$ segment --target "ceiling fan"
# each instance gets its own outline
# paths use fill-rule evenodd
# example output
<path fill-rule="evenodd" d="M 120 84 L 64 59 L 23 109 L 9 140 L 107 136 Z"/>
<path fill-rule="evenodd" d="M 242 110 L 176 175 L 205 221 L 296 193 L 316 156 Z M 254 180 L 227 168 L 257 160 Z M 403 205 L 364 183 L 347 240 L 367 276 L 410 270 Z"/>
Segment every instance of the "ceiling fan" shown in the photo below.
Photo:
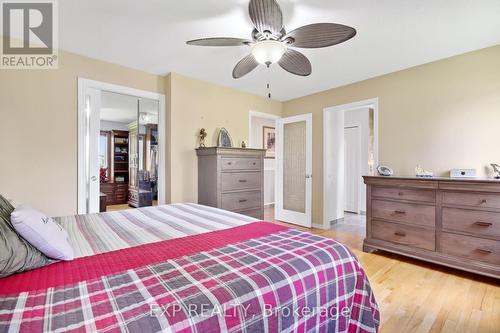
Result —
<path fill-rule="evenodd" d="M 332 23 L 317 23 L 304 26 L 287 33 L 283 25 L 283 17 L 281 9 L 276 0 L 251 0 L 249 4 L 249 14 L 254 27 L 251 40 L 236 38 L 205 38 L 188 41 L 187 45 L 208 46 L 252 46 L 251 54 L 240 60 L 234 69 L 232 74 L 235 79 L 240 78 L 254 70 L 260 64 L 268 66 L 276 62 L 285 70 L 293 74 L 301 76 L 307 76 L 311 74 L 312 68 L 310 61 L 304 55 L 292 48 L 320 48 L 327 47 L 347 41 L 356 35 L 356 30 L 348 26 Z"/>

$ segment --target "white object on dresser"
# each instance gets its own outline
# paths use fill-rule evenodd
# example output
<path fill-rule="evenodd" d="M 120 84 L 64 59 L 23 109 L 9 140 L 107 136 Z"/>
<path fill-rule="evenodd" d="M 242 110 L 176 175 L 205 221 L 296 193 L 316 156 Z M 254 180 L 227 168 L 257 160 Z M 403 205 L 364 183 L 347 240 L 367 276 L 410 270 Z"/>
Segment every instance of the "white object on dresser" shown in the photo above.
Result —
<path fill-rule="evenodd" d="M 477 176 L 477 174 L 476 169 L 453 169 L 451 170 L 450 171 L 450 178 L 476 178 Z"/>

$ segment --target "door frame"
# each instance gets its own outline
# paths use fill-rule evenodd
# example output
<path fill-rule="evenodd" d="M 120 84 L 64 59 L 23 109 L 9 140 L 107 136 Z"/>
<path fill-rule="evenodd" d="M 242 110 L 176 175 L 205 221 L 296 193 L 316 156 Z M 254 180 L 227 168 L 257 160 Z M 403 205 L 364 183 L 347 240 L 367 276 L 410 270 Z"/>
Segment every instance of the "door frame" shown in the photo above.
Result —
<path fill-rule="evenodd" d="M 282 117 L 277 115 L 255 111 L 250 110 L 249 112 L 248 133 L 248 147 L 251 147 L 251 145 L 254 139 L 252 133 L 252 118 L 256 117 L 257 118 L 263 118 L 273 120 L 275 121 L 275 127 L 276 125 L 276 121 Z"/>
<path fill-rule="evenodd" d="M 294 116 L 281 118 L 276 121 L 276 166 L 275 189 L 275 219 L 290 223 L 296 224 L 302 226 L 311 228 L 313 226 L 312 221 L 312 179 L 313 175 L 312 162 L 313 164 L 312 155 L 313 141 L 312 134 L 312 113 L 308 113 Z M 283 191 L 279 191 L 283 188 L 283 152 L 280 146 L 283 140 L 283 125 L 287 123 L 298 122 L 301 121 L 306 121 L 306 175 L 303 176 L 306 177 L 305 214 L 283 210 Z M 294 217 L 294 215 L 301 215 L 305 221 L 304 223 L 298 222 L 290 222 L 293 220 L 301 220 Z"/>
<path fill-rule="evenodd" d="M 102 105 L 101 97 L 102 93 L 99 89 L 89 88 L 86 92 L 85 96 L 90 96 L 90 103 L 88 106 L 89 109 L 97 114 L 92 118 L 88 112 L 86 114 L 85 124 L 88 124 L 88 134 L 85 142 L 89 152 L 85 151 L 87 156 L 90 151 L 98 152 L 98 149 L 100 137 L 100 112 Z M 99 196 L 91 197 L 86 193 L 94 193 L 99 192 L 100 189 L 98 159 L 93 160 L 89 159 L 85 159 L 85 175 L 84 179 L 88 179 L 85 177 L 89 177 L 93 180 L 85 184 L 85 191 L 87 199 L 85 203 L 85 207 L 87 211 L 99 211 L 99 203 L 100 199 Z M 99 137 L 92 140 L 90 135 L 99 135 Z M 92 173 L 97 170 L 96 174 Z M 95 129 L 92 132 L 91 129 Z"/>
<path fill-rule="evenodd" d="M 357 154 L 357 158 L 358 156 L 356 168 L 357 176 L 361 176 L 361 167 L 360 169 L 361 163 L 361 127 L 356 125 L 357 126 L 352 126 L 344 127 L 344 138 L 347 130 L 355 130 L 357 147 L 356 146 Z M 356 209 L 352 211 L 350 210 L 346 210 L 346 206 L 345 204 L 346 200 L 345 191 L 345 184 L 347 180 L 346 176 L 345 178 L 346 171 L 344 167 L 344 212 L 350 212 L 358 214 L 360 213 L 360 197 L 361 193 L 359 185 L 359 179 L 356 180 L 355 199 L 355 205 Z M 346 150 L 345 148 L 346 144 L 344 139 L 344 166 L 345 164 L 345 154 Z"/>
<path fill-rule="evenodd" d="M 77 158 L 77 210 L 78 214 L 86 214 L 86 208 L 87 189 L 85 176 L 86 154 L 86 143 L 85 136 L 88 131 L 87 122 L 87 115 L 85 98 L 87 89 L 95 89 L 103 91 L 133 96 L 140 98 L 145 98 L 158 101 L 159 107 L 158 134 L 159 136 L 158 149 L 160 153 L 158 171 L 158 204 L 166 204 L 166 163 L 165 151 L 166 138 L 165 95 L 159 93 L 137 89 L 105 82 L 78 77 L 77 88 L 78 135 Z"/>
<path fill-rule="evenodd" d="M 331 130 L 329 126 L 331 118 L 334 113 L 355 110 L 361 108 L 372 108 L 374 111 L 374 124 L 373 122 L 374 137 L 373 148 L 374 156 L 373 161 L 375 169 L 379 162 L 379 99 L 378 97 L 350 103 L 328 107 L 323 110 L 323 224 L 314 226 L 323 229 L 329 229 L 332 222 L 329 215 L 328 207 L 332 202 L 336 202 L 337 198 L 332 197 L 331 189 L 329 188 L 328 181 L 329 177 L 327 172 L 333 167 L 333 162 L 330 157 L 329 151 L 332 150 L 330 136 Z M 344 124 L 342 124 L 342 128 L 344 128 Z"/>
<path fill-rule="evenodd" d="M 266 113 L 255 111 L 249 110 L 248 133 L 248 138 L 247 147 L 251 148 L 255 148 L 262 149 L 262 147 L 258 147 L 253 144 L 256 139 L 253 134 L 253 130 L 252 121 L 253 118 L 258 118 L 272 120 L 274 121 L 274 127 L 277 128 L 277 120 L 282 117 L 274 114 Z M 276 162 L 274 168 L 266 168 L 266 162 L 264 162 L 264 170 L 263 168 L 264 176 L 264 192 L 266 192 L 266 184 L 271 183 L 274 189 L 273 193 L 274 199 L 275 199 L 276 189 L 275 191 L 276 167 Z M 272 207 L 274 212 L 275 200 L 271 201 L 273 202 L 268 202 L 264 201 L 264 207 Z M 272 177 L 273 181 L 266 183 L 266 177 L 267 173 L 272 173 Z"/>

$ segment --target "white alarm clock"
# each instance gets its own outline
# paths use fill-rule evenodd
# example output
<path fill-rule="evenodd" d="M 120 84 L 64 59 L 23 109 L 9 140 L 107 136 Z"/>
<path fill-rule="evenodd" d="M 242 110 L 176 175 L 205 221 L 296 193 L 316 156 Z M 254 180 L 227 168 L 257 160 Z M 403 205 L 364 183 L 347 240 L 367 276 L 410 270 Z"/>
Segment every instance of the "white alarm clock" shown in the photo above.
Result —
<path fill-rule="evenodd" d="M 381 165 L 377 166 L 377 171 L 379 175 L 384 176 L 392 176 L 394 173 L 393 169 L 391 167 L 384 165 Z"/>

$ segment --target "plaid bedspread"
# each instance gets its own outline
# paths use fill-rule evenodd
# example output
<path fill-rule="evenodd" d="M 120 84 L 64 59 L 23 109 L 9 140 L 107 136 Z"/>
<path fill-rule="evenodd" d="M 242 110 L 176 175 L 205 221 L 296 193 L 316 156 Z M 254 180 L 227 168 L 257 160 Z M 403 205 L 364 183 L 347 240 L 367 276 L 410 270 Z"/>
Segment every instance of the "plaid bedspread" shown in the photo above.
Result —
<path fill-rule="evenodd" d="M 90 272 L 84 280 L 67 279 L 70 283 L 55 283 L 53 274 L 65 272 L 64 267 L 71 263 L 62 262 L 47 267 L 47 273 L 32 272 L 40 280 L 35 288 L 23 287 L 9 294 L 9 278 L 0 280 L 0 321 L 0 332 L 184 332 L 376 332 L 379 324 L 379 312 L 367 278 L 359 263 L 346 247 L 332 240 L 307 233 L 261 222 L 224 230 L 120 250 L 120 257 L 126 263 L 126 258 L 140 258 L 144 264 L 135 263 L 136 267 L 117 265 L 113 272 Z M 113 252 L 77 259 L 80 271 L 97 267 L 95 259 L 102 265 Z M 180 253 L 161 252 L 153 255 L 155 249 L 175 241 L 179 242 Z M 234 242 L 231 236 L 249 234 L 258 229 L 261 236 Z"/>

